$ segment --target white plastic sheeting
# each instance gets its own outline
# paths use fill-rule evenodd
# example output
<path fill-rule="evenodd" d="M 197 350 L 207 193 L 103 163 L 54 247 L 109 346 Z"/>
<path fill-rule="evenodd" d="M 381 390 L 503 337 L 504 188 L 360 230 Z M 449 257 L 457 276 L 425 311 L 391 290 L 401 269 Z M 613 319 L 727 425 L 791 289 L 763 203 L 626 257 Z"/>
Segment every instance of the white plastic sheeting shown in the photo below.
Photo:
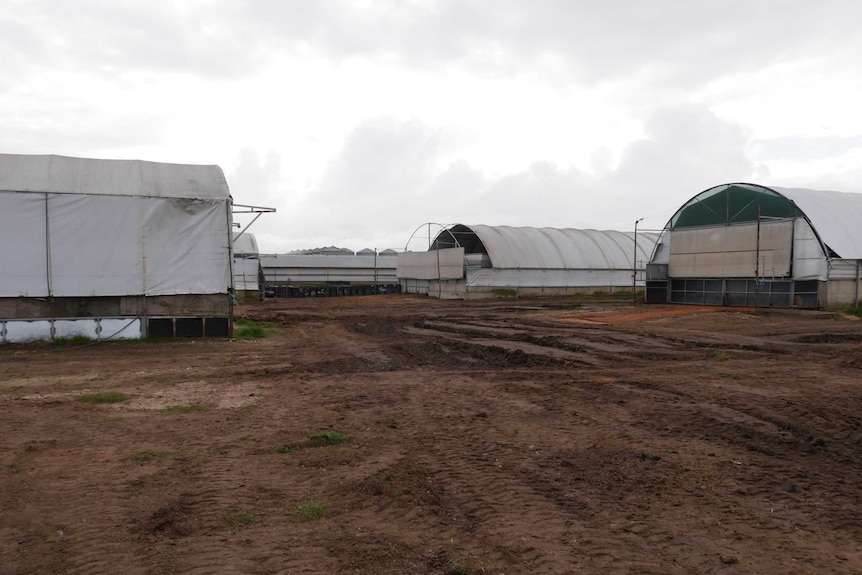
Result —
<path fill-rule="evenodd" d="M 30 155 L 0 154 L 0 191 L 39 192 L 96 195 L 109 195 L 228 200 L 230 196 L 226 180 L 222 171 L 218 166 L 157 163 L 138 160 L 114 160 L 77 158 L 53 155 Z"/>
<path fill-rule="evenodd" d="M 235 258 L 233 267 L 234 271 L 234 289 L 237 291 L 258 291 L 260 287 L 259 285 L 260 263 L 259 259 L 255 258 Z"/>
<path fill-rule="evenodd" d="M 261 256 L 261 263 L 267 284 L 276 285 L 287 285 L 301 283 L 319 283 L 323 284 L 332 282 L 371 283 L 395 283 L 397 256 L 380 256 L 330 255 L 304 255 L 282 254 L 273 256 Z"/>
<path fill-rule="evenodd" d="M 579 270 L 631 270 L 635 260 L 642 262 L 648 261 L 659 235 L 653 232 L 641 232 L 637 234 L 637 258 L 635 254 L 634 232 L 524 227 L 471 225 L 466 227 L 473 231 L 485 247 L 494 269 L 532 269 L 549 270 L 556 269 Z M 447 235 L 445 230 L 439 237 Z"/>
<path fill-rule="evenodd" d="M 246 232 L 241 234 L 234 233 L 233 238 L 233 251 L 235 255 L 250 256 L 259 256 L 259 251 L 258 244 L 254 235 Z"/>
<path fill-rule="evenodd" d="M 553 269 L 531 270 L 498 269 L 479 269 L 469 270 L 466 276 L 466 287 L 520 288 L 528 287 L 535 288 L 585 288 L 608 289 L 616 287 L 626 287 L 630 289 L 632 284 L 631 269 L 625 270 L 591 270 L 587 269 L 573 270 Z M 637 285 L 643 287 L 643 280 L 638 278 Z"/>
<path fill-rule="evenodd" d="M 91 160 L 53 156 L 0 155 L 0 297 L 77 297 L 147 295 L 208 294 L 225 293 L 230 283 L 230 198 L 223 174 L 217 166 L 190 166 L 133 161 Z"/>
<path fill-rule="evenodd" d="M 795 203 L 809 219 L 822 241 L 843 259 L 862 259 L 862 194 L 797 188 L 768 187 L 772 190 L 784 196 Z"/>
<path fill-rule="evenodd" d="M 17 194 L 0 192 L 0 297 L 21 296 L 44 297 L 48 295 L 48 258 L 46 227 L 45 222 L 46 204 L 44 196 L 40 194 Z"/>
<path fill-rule="evenodd" d="M 0 270 L 0 297 L 76 297 L 141 295 L 210 294 L 225 292 L 230 283 L 230 270 L 228 238 L 228 203 L 210 200 L 0 192 Z"/>
<path fill-rule="evenodd" d="M 751 277 L 757 269 L 760 276 L 789 277 L 794 225 L 794 219 L 778 221 L 765 221 L 758 227 L 756 223 L 735 224 L 730 226 L 718 226 L 675 229 L 670 251 L 669 272 L 670 277 L 698 278 Z"/>
<path fill-rule="evenodd" d="M 239 291 L 258 291 L 260 287 L 259 283 L 260 265 L 258 244 L 254 235 L 249 233 L 235 234 L 233 236 L 233 254 L 234 290 Z"/>
<path fill-rule="evenodd" d="M 793 240 L 793 262 L 792 267 L 794 279 L 801 280 L 812 279 L 827 280 L 828 266 L 820 242 L 811 226 L 804 218 L 797 218 L 794 223 Z"/>
<path fill-rule="evenodd" d="M 427 252 L 402 252 L 397 254 L 397 262 L 396 277 L 427 280 L 434 279 L 459 279 L 464 277 L 464 248 L 449 248 L 432 250 Z"/>

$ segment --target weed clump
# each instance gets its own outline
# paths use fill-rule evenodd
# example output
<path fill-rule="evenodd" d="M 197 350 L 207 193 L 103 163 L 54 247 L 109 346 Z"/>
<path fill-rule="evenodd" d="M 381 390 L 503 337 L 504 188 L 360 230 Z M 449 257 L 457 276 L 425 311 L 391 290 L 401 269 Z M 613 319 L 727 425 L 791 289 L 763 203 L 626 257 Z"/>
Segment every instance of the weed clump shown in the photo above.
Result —
<path fill-rule="evenodd" d="M 130 398 L 125 394 L 117 392 L 104 392 L 100 393 L 90 394 L 76 398 L 77 402 L 96 404 L 117 403 L 126 401 Z"/>
<path fill-rule="evenodd" d="M 340 443 L 348 439 L 348 435 L 335 431 L 330 430 L 318 433 L 312 436 L 312 439 L 321 440 L 328 444 L 333 445 Z"/>
<path fill-rule="evenodd" d="M 264 338 L 270 335 L 272 324 L 268 322 L 256 322 L 244 316 L 234 321 L 234 337 L 240 339 L 255 339 Z"/>
<path fill-rule="evenodd" d="M 714 361 L 725 361 L 729 359 L 729 357 L 727 353 L 723 351 L 719 350 L 717 350 L 712 354 L 710 358 Z"/>
<path fill-rule="evenodd" d="M 239 527 L 249 525 L 257 521 L 257 517 L 253 514 L 243 511 L 233 511 L 224 515 L 223 519 L 228 526 L 235 527 Z"/>
<path fill-rule="evenodd" d="M 298 506 L 296 510 L 290 515 L 298 521 L 308 521 L 318 519 L 324 516 L 325 508 L 322 504 L 314 502 L 307 502 Z"/>

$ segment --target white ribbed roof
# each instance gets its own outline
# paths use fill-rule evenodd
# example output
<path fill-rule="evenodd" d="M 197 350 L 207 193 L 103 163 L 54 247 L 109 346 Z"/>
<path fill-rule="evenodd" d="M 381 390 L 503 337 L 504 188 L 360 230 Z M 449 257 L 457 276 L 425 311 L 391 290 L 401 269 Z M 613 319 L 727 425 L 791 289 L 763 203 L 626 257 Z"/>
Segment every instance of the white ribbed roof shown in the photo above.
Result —
<path fill-rule="evenodd" d="M 797 188 L 769 187 L 768 188 L 784 196 L 795 203 L 808 218 L 821 240 L 841 258 L 848 259 L 862 259 L 862 194 Z"/>
<path fill-rule="evenodd" d="M 233 233 L 233 252 L 237 255 L 258 255 L 259 253 L 258 245 L 254 235 L 246 232 L 237 237 L 237 233 Z"/>
<path fill-rule="evenodd" d="M 135 196 L 198 199 L 217 199 L 226 200 L 230 198 L 229 188 L 221 168 L 214 165 L 194 165 L 161 163 L 133 160 L 86 159 L 53 155 L 32 155 L 0 154 L 0 191 Z"/>
<path fill-rule="evenodd" d="M 570 229 L 474 225 L 457 225 L 450 228 L 463 246 L 471 243 L 463 235 L 469 231 L 474 233 L 485 247 L 493 267 L 499 269 L 590 269 L 594 270 L 631 269 L 635 255 L 634 233 L 585 229 Z M 648 261 L 659 234 L 652 232 L 638 232 L 637 237 L 637 261 Z M 438 236 L 438 240 L 445 241 L 450 232 L 444 230 Z M 470 249 L 471 253 L 476 253 L 477 249 Z"/>

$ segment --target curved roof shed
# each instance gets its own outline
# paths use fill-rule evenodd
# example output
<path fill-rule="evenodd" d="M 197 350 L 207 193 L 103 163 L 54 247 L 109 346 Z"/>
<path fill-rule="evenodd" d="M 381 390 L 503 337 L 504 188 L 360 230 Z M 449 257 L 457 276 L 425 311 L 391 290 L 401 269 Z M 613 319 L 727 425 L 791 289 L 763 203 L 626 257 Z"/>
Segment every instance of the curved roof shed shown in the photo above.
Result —
<path fill-rule="evenodd" d="M 862 293 L 862 194 L 797 188 L 770 187 L 749 183 L 731 183 L 713 187 L 697 194 L 680 207 L 667 223 L 652 258 L 647 288 L 647 301 L 720 305 L 757 305 L 780 307 L 817 307 L 858 302 Z"/>
<path fill-rule="evenodd" d="M 259 254 L 259 249 L 258 244 L 254 235 L 246 232 L 240 235 L 236 233 L 233 234 L 233 252 L 235 256 L 250 256 L 257 257 Z"/>
<path fill-rule="evenodd" d="M 665 229 L 674 229 L 753 222 L 757 220 L 757 207 L 761 209 L 761 218 L 767 219 L 803 217 L 810 224 L 825 248 L 825 253 L 844 259 L 862 259 L 862 194 L 797 188 L 770 187 L 747 183 L 733 183 L 713 187 L 698 194 L 683 205 L 671 218 Z"/>
<path fill-rule="evenodd" d="M 409 252 L 398 254 L 397 277 L 402 280 L 402 290 L 435 295 L 442 298 L 492 297 L 496 295 L 563 295 L 579 293 L 630 291 L 634 284 L 643 285 L 641 274 L 633 278 L 633 267 L 642 272 L 659 236 L 653 232 L 637 233 L 586 229 L 521 227 L 454 224 L 438 233 L 427 252 Z"/>
<path fill-rule="evenodd" d="M 457 224 L 439 233 L 430 249 L 460 246 L 465 248 L 465 254 L 487 254 L 493 268 L 503 269 L 584 270 L 631 270 L 635 253 L 635 232 L 622 232 L 616 231 L 499 226 Z M 637 234 L 637 261 L 647 261 L 658 238 L 658 234 L 653 232 L 642 232 Z"/>

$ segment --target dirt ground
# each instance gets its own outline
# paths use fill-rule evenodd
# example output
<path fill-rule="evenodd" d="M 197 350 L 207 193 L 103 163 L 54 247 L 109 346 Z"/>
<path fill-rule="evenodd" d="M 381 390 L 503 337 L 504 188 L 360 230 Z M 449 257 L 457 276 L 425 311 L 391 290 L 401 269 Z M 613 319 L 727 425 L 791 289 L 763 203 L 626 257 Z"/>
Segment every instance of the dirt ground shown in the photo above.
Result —
<path fill-rule="evenodd" d="M 78 348 L 69 343 L 0 346 L 0 573 L 449 574 L 597 573 L 606 574 L 862 574 L 862 322 L 833 312 L 763 311 L 600 303 L 561 299 L 444 302 L 419 296 L 389 295 L 349 298 L 277 300 L 239 306 L 238 313 L 273 326 L 267 339 L 154 342 L 112 342 Z M 80 402 L 82 395 L 107 392 L 126 393 L 127 401 L 98 404 Z M 348 437 L 335 445 L 313 436 L 330 430 Z"/>

